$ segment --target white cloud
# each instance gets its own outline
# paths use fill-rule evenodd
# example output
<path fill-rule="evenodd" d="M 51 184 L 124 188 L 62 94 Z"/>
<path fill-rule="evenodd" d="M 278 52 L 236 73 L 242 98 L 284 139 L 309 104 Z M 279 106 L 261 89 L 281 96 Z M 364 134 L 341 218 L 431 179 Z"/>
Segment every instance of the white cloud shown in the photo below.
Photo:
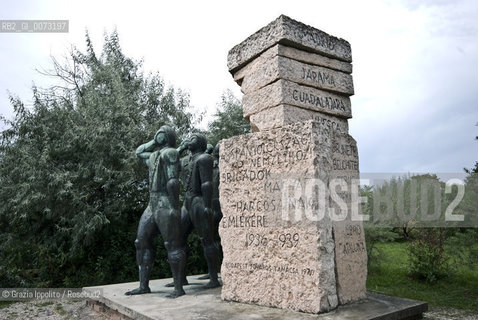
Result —
<path fill-rule="evenodd" d="M 0 34 L 0 113 L 9 115 L 12 111 L 7 99 L 7 89 L 28 101 L 31 97 L 30 85 L 33 79 L 38 85 L 48 85 L 44 78 L 35 73 L 34 68 L 48 67 L 50 53 L 56 56 L 66 53 L 71 43 L 84 50 L 84 35 L 87 28 L 97 51 L 101 50 L 104 33 L 117 28 L 122 46 L 127 55 L 136 59 L 144 59 L 145 71 L 159 71 L 166 81 L 189 92 L 193 106 L 212 114 L 223 90 L 229 88 L 239 95 L 239 89 L 227 71 L 226 58 L 228 50 L 282 13 L 349 41 L 353 47 L 355 95 L 351 98 L 354 118 L 350 120 L 351 133 L 359 143 L 361 171 L 460 171 L 463 166 L 471 167 L 478 158 L 478 143 L 472 140 L 478 133 L 477 82 L 478 51 L 477 28 L 478 5 L 474 0 L 416 2 L 412 1 L 307 1 L 303 0 L 289 1 L 141 1 L 133 2 L 84 0 L 80 1 L 20 1 L 3 6 L 0 19 L 70 19 L 70 30 L 69 34 Z"/>

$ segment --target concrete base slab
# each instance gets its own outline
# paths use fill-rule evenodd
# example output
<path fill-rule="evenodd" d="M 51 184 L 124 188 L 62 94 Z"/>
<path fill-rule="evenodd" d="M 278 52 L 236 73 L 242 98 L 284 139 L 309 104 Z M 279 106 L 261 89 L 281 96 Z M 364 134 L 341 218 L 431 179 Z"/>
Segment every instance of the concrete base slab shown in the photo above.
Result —
<path fill-rule="evenodd" d="M 372 319 L 376 320 L 389 319 L 397 320 L 402 319 L 421 319 L 423 313 L 427 311 L 429 305 L 424 302 L 387 296 L 375 293 L 367 292 L 367 298 L 361 301 L 341 306 L 334 311 L 324 314 L 309 314 L 289 310 L 264 307 L 255 305 L 224 301 L 220 299 L 221 288 L 203 289 L 208 280 L 198 280 L 198 276 L 189 276 L 188 280 L 190 285 L 184 287 L 186 295 L 173 299 L 166 297 L 173 289 L 164 286 L 173 279 L 162 279 L 150 281 L 150 286 L 152 293 L 148 294 L 129 296 L 124 295 L 125 292 L 138 287 L 138 282 L 124 283 L 118 284 L 83 288 L 88 291 L 102 289 L 102 295 L 88 304 L 95 305 L 101 305 L 102 309 L 123 315 L 122 319 L 170 319 L 174 320 L 205 319 L 231 320 L 282 319 L 317 319 L 322 320 L 357 319 Z"/>

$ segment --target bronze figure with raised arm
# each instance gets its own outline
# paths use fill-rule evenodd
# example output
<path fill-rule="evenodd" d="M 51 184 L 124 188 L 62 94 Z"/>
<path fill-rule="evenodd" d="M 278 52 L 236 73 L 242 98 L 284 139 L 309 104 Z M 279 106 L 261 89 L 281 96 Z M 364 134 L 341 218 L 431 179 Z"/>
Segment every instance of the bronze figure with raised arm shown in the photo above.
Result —
<path fill-rule="evenodd" d="M 153 240 L 161 232 L 168 255 L 168 260 L 172 271 L 174 282 L 174 291 L 168 296 L 174 298 L 185 294 L 181 281 L 185 275 L 181 274 L 185 270 L 186 258 L 185 243 L 182 236 L 179 197 L 180 186 L 179 181 L 179 156 L 176 147 L 176 133 L 171 127 L 164 125 L 158 131 L 153 140 L 146 143 L 137 148 L 136 155 L 149 167 L 149 187 L 150 197 L 148 205 L 141 218 L 138 226 L 137 237 L 135 242 L 140 284 L 139 288 L 126 292 L 126 295 L 142 294 L 151 292 L 149 285 L 150 276 L 154 261 L 154 253 Z"/>

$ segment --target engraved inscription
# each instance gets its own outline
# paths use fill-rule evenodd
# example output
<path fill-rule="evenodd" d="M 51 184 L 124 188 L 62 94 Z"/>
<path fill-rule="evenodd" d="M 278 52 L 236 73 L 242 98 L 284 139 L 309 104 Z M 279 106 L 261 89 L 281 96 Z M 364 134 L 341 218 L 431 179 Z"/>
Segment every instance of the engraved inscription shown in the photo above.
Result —
<path fill-rule="evenodd" d="M 336 82 L 333 76 L 333 75 L 317 70 L 310 70 L 312 69 L 302 67 L 302 72 L 301 77 L 302 79 L 311 81 L 316 82 L 320 84 L 326 84 L 332 86 L 336 86 Z"/>
<path fill-rule="evenodd" d="M 308 30 L 302 30 L 298 31 L 294 30 L 297 34 L 298 33 L 297 37 L 300 39 L 306 39 L 319 46 L 330 50 L 334 50 L 335 48 L 336 43 L 338 39 L 321 32 L 311 32 Z"/>
<path fill-rule="evenodd" d="M 221 159 L 227 162 L 246 160 L 250 161 L 250 166 L 255 166 L 255 160 L 259 156 L 266 157 L 270 156 L 273 163 L 266 162 L 268 166 L 276 164 L 279 161 L 286 161 L 286 159 L 279 160 L 277 156 L 285 156 L 291 158 L 295 158 L 298 160 L 302 160 L 301 154 L 309 150 L 310 140 L 310 134 L 305 133 L 299 134 L 295 134 L 288 132 L 280 136 L 267 139 L 266 137 L 257 145 L 252 142 L 244 146 L 231 148 Z M 277 159 L 276 163 L 273 162 L 274 158 Z"/>
<path fill-rule="evenodd" d="M 258 113 L 251 115 L 249 120 L 261 131 L 303 121 L 313 120 L 319 123 L 321 130 L 326 131 L 323 133 L 338 132 L 341 134 L 348 134 L 348 129 L 347 120 L 337 118 L 337 117 L 325 115 L 321 113 L 290 105 L 281 105 L 276 107 L 258 112 Z"/>
<path fill-rule="evenodd" d="M 272 182 L 265 182 L 264 185 L 264 191 L 267 195 L 267 193 L 271 194 L 281 192 L 281 190 L 280 185 L 278 181 L 274 181 Z"/>
<path fill-rule="evenodd" d="M 230 206 L 233 208 L 238 212 L 256 212 L 271 211 L 275 211 L 277 207 L 274 199 L 270 200 L 261 200 L 239 201 L 235 202 Z"/>
<path fill-rule="evenodd" d="M 292 92 L 292 97 L 295 101 L 315 106 L 316 107 L 320 107 L 331 110 L 339 110 L 344 112 L 346 111 L 346 107 L 343 101 L 337 98 L 331 98 L 333 97 L 315 95 L 313 94 L 300 91 L 301 90 L 294 89 Z"/>
<path fill-rule="evenodd" d="M 339 252 L 345 255 L 349 255 L 351 254 L 365 252 L 366 250 L 364 241 L 356 239 L 362 239 L 363 229 L 361 225 L 353 224 L 347 224 L 342 232 L 344 241 L 338 243 L 338 248 Z"/>
<path fill-rule="evenodd" d="M 329 130 L 333 131 L 337 131 L 341 133 L 347 133 L 348 131 L 344 124 L 341 123 L 333 120 L 331 120 L 317 114 L 313 116 L 313 120 L 318 121 L 321 126 L 326 128 Z"/>
<path fill-rule="evenodd" d="M 257 40 L 268 45 L 251 56 L 248 48 L 248 66 L 233 75 L 244 94 L 242 102 L 244 117 L 251 122 L 252 133 L 222 140 L 219 165 L 221 171 L 220 198 L 223 215 L 219 228 L 224 254 L 222 269 L 223 278 L 222 299 L 318 313 L 333 310 L 340 304 L 357 300 L 365 296 L 366 264 L 366 245 L 362 223 L 353 219 L 361 214 L 360 202 L 357 202 L 359 170 L 358 148 L 355 141 L 348 133 L 348 119 L 352 117 L 350 96 L 355 94 L 350 65 L 343 62 L 351 60 L 349 43 L 303 25 L 290 25 L 290 18 L 280 17 L 281 32 L 269 34 L 271 27 L 267 27 L 248 40 L 254 47 Z M 282 54 L 278 42 L 294 46 L 294 56 Z M 323 54 L 329 60 L 314 62 L 311 52 Z M 238 54 L 238 48 L 229 55 Z M 245 67 L 237 64 L 234 68 Z"/>
<path fill-rule="evenodd" d="M 270 109 L 283 104 L 302 108 L 328 114 L 337 115 L 347 118 L 351 118 L 351 108 L 349 94 L 354 89 L 344 89 L 348 86 L 339 79 L 337 79 L 336 86 L 322 85 L 309 81 L 301 80 L 299 74 L 295 75 L 296 81 L 287 80 L 282 78 L 255 91 L 245 94 L 243 98 L 243 116 L 249 117 L 258 113 L 264 110 Z M 329 92 L 331 91 L 347 93 L 347 97 L 339 93 Z M 301 71 L 297 69 L 297 74 Z"/>
<path fill-rule="evenodd" d="M 358 161 L 353 160 L 333 159 L 333 170 L 358 170 L 359 168 L 359 166 Z"/>
<path fill-rule="evenodd" d="M 298 274 L 305 275 L 309 275 L 311 276 L 315 274 L 316 270 L 313 268 L 300 268 L 292 267 L 289 265 L 273 265 L 262 263 L 247 263 L 227 262 L 222 263 L 226 268 L 230 269 L 253 270 L 265 270 L 270 272 L 285 273 Z"/>
<path fill-rule="evenodd" d="M 261 227 L 268 227 L 266 216 L 262 215 L 253 215 L 249 216 L 239 215 L 232 215 L 234 216 L 223 217 L 221 224 L 223 228 L 240 228 Z"/>
<path fill-rule="evenodd" d="M 271 174 L 271 170 L 267 169 L 255 170 L 245 169 L 240 171 L 226 172 L 221 174 L 221 183 L 226 183 L 238 181 L 255 181 L 253 180 L 261 181 L 270 178 Z"/>
<path fill-rule="evenodd" d="M 298 233 L 282 233 L 275 237 L 271 235 L 265 235 L 257 233 L 250 233 L 246 235 L 246 241 L 245 246 L 246 248 L 251 247 L 258 247 L 260 246 L 265 247 L 269 246 L 282 248 L 284 249 L 289 248 L 295 248 L 299 243 L 300 237 Z"/>
<path fill-rule="evenodd" d="M 365 246 L 363 242 L 351 243 L 352 242 L 348 242 L 344 243 L 339 243 L 339 250 L 342 250 L 343 255 L 347 255 L 359 252 L 365 252 Z"/>
<path fill-rule="evenodd" d="M 357 147 L 354 145 L 344 144 L 334 143 L 332 147 L 333 154 L 334 153 L 336 153 L 347 156 L 351 156 L 358 157 Z"/>

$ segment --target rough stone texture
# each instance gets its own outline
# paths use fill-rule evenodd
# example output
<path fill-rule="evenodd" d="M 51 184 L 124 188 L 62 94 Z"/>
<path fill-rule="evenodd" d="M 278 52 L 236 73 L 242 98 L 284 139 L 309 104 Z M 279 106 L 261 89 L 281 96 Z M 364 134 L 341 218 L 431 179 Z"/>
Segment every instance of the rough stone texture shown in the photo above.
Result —
<path fill-rule="evenodd" d="M 296 61 L 286 57 L 276 56 L 257 65 L 243 78 L 241 86 L 241 91 L 246 94 L 253 92 L 279 79 L 285 79 L 297 83 L 317 88 L 344 94 L 349 96 L 354 94 L 352 75 L 322 67 Z"/>
<path fill-rule="evenodd" d="M 333 225 L 333 231 L 335 243 L 335 257 L 337 294 L 339 299 L 340 305 L 365 298 L 367 271 L 367 259 L 365 245 L 364 229 L 361 222 L 348 221 L 336 222 Z"/>
<path fill-rule="evenodd" d="M 276 45 L 267 50 L 258 57 L 236 72 L 234 73 L 233 78 L 240 86 L 243 78 L 257 68 L 257 66 L 262 64 L 276 56 L 281 56 L 312 65 L 326 67 L 335 70 L 344 72 L 348 74 L 352 74 L 352 64 L 333 59 L 331 59 L 321 55 L 307 52 L 280 44 L 276 44 Z"/>
<path fill-rule="evenodd" d="M 304 183 L 313 178 L 327 178 L 327 171 L 318 168 L 324 168 L 331 148 L 331 140 L 326 140 L 319 134 L 321 126 L 317 122 L 310 121 L 286 126 L 281 128 L 235 137 L 221 142 L 220 155 L 220 170 L 221 174 L 220 193 L 221 207 L 224 215 L 219 228 L 224 258 L 221 270 L 223 282 L 222 299 L 253 303 L 314 313 L 328 311 L 335 308 L 339 302 L 336 293 L 334 258 L 334 243 L 332 235 L 332 222 L 325 216 L 319 221 L 307 218 L 318 216 L 319 206 L 312 194 L 305 197 L 295 193 L 296 182 Z M 328 198 L 324 198 L 324 204 L 327 209 Z"/>
<path fill-rule="evenodd" d="M 321 66 L 351 74 L 353 68 L 351 63 L 339 61 L 339 60 L 328 58 L 321 55 L 300 50 L 290 47 L 278 44 L 278 55 L 286 57 L 309 64 Z"/>
<path fill-rule="evenodd" d="M 361 216 L 361 207 L 358 200 L 359 195 L 359 170 L 358 151 L 356 142 L 349 134 L 340 134 L 334 136 L 332 146 L 332 170 L 330 174 L 331 178 L 335 181 L 337 186 L 333 188 L 338 198 L 343 199 L 343 203 L 347 205 L 346 209 L 347 213 L 347 217 L 334 219 L 333 226 L 333 231 L 335 243 L 335 261 L 337 288 L 337 293 L 341 304 L 365 298 L 366 287 L 367 267 L 367 260 L 364 231 L 362 223 L 359 219 Z M 332 206 L 338 217 L 343 213 L 339 204 L 340 201 L 332 201 Z M 352 193 L 352 188 L 357 192 Z M 339 187 L 342 183 L 345 187 Z"/>
<path fill-rule="evenodd" d="M 278 128 L 236 137 L 223 141 L 221 146 L 220 163 L 221 180 L 220 187 L 221 206 L 224 216 L 220 225 L 220 233 L 224 256 L 222 268 L 223 287 L 222 298 L 226 300 L 238 301 L 316 313 L 327 311 L 336 307 L 338 302 L 345 303 L 363 298 L 365 294 L 366 266 L 366 255 L 363 229 L 361 223 L 351 221 L 352 199 L 350 181 L 358 178 L 358 163 L 356 142 L 347 134 L 345 120 L 319 114 L 316 120 L 300 122 Z M 306 186 L 318 178 L 328 187 L 334 178 L 344 180 L 348 187 L 336 192 L 346 207 L 346 215 L 337 222 L 330 219 L 330 208 L 334 208 L 338 216 L 340 207 L 327 187 L 321 195 Z M 283 110 L 289 106 L 279 106 Z"/>
<path fill-rule="evenodd" d="M 225 140 L 221 143 L 220 154 L 220 200 L 224 216 L 219 227 L 224 258 L 221 270 L 223 282 L 222 299 L 245 302 L 315 313 L 329 311 L 338 305 L 364 298 L 367 267 L 364 234 L 361 222 L 352 221 L 352 213 L 359 216 L 361 207 L 355 206 L 358 195 L 358 181 L 355 194 L 352 193 L 352 179 L 358 179 L 358 154 L 355 140 L 348 135 L 344 119 L 318 114 L 315 120 L 295 123 Z M 314 186 L 318 178 L 323 183 L 324 191 L 317 191 Z M 345 206 L 345 215 L 341 216 L 341 206 Z M 278 106 L 283 111 L 291 106 Z"/>
<path fill-rule="evenodd" d="M 350 49 L 348 43 L 286 17 L 282 16 L 229 51 L 228 67 L 244 93 L 243 102 L 244 117 L 250 121 L 253 133 L 221 141 L 220 153 L 220 198 L 223 218 L 219 227 L 224 257 L 221 270 L 223 281 L 222 299 L 290 309 L 314 313 L 330 311 L 337 306 L 366 298 L 367 259 L 363 226 L 360 220 L 358 155 L 356 142 L 348 133 L 347 119 L 351 117 L 350 95 L 354 94 Z"/>
<path fill-rule="evenodd" d="M 337 130 L 344 134 L 348 132 L 348 123 L 346 119 L 340 118 L 293 106 L 284 104 L 257 113 L 250 116 L 249 120 L 251 125 L 252 132 L 262 131 L 274 128 L 278 128 L 288 124 L 310 120 L 314 120 L 321 124 L 323 130 Z"/>
<path fill-rule="evenodd" d="M 229 51 L 227 64 L 230 72 L 234 74 L 239 69 L 244 66 L 269 48 L 278 43 L 283 44 L 310 52 L 318 53 L 347 62 L 352 62 L 350 45 L 347 41 L 329 35 L 322 31 L 294 20 L 284 15 L 282 15 L 275 20 L 252 35 Z"/>
<path fill-rule="evenodd" d="M 207 280 L 197 280 L 197 276 L 191 276 L 187 278 L 192 285 L 184 287 L 187 294 L 176 299 L 170 299 L 166 297 L 168 290 L 163 287 L 173 279 L 166 279 L 152 280 L 150 284 L 153 293 L 135 296 L 125 296 L 124 292 L 129 289 L 137 287 L 137 283 L 123 283 L 98 287 L 84 288 L 95 290 L 99 288 L 103 290 L 103 295 L 95 300 L 104 304 L 107 309 L 116 310 L 133 319 L 149 320 L 153 319 L 184 320 L 210 319 L 219 320 L 256 320 L 285 319 L 310 320 L 377 319 L 390 319 L 401 320 L 420 319 L 422 314 L 427 311 L 428 307 L 427 303 L 407 299 L 391 297 L 374 293 L 367 293 L 367 297 L 361 301 L 340 306 L 333 312 L 318 315 L 282 309 L 265 307 L 249 304 L 220 301 L 221 287 L 210 290 L 200 290 Z M 8 318 L 8 308 L 0 309 L 0 318 Z M 83 313 L 80 318 L 97 319 L 98 313 L 89 317 Z M 24 310 L 29 309 L 22 303 L 14 305 L 20 305 Z M 63 318 L 70 319 L 73 317 L 69 314 Z M 469 317 L 462 317 L 459 319 L 473 319 Z M 38 314 L 35 314 L 27 318 L 34 318 Z M 21 311 L 16 311 L 17 318 Z M 1 316 L 7 313 L 7 317 Z"/>
<path fill-rule="evenodd" d="M 0 309 L 0 319 L 8 320 L 21 319 L 37 319 L 60 320 L 83 319 L 108 320 L 115 319 L 109 314 L 103 314 L 103 313 L 91 308 L 85 304 L 85 300 L 71 299 L 56 299 L 52 300 L 42 299 L 28 301 L 16 302 L 9 305 L 3 305 Z M 124 317 L 117 319 L 126 319 Z"/>
<path fill-rule="evenodd" d="M 301 85 L 285 80 L 281 79 L 254 92 L 243 96 L 242 104 L 244 117 L 247 118 L 253 114 L 282 104 L 286 104 L 345 118 L 351 118 L 351 107 L 350 98 L 322 90 Z"/>

